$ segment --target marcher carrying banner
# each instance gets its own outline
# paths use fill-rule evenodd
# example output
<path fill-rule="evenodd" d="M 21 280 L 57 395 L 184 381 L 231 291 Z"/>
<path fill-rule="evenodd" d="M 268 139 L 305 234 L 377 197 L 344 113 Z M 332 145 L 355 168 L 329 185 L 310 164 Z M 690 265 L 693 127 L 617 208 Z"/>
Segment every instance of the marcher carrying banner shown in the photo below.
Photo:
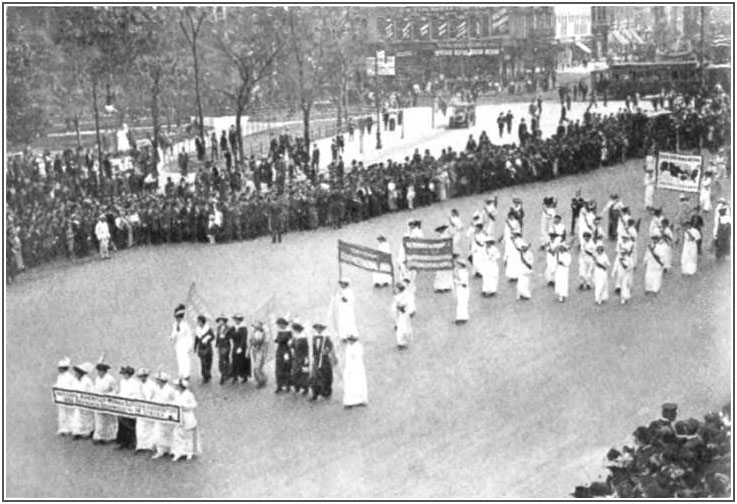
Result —
<path fill-rule="evenodd" d="M 204 315 L 209 320 L 213 320 L 213 317 L 207 308 L 196 286 L 195 282 L 192 282 L 188 292 L 185 304 L 186 308 L 185 316 L 186 316 L 191 327 L 197 327 L 197 315 Z"/>
<path fill-rule="evenodd" d="M 405 250 L 406 266 L 408 270 L 426 270 L 433 271 L 453 269 L 453 251 L 452 238 L 438 239 L 430 239 L 405 237 L 403 240 Z"/>
<path fill-rule="evenodd" d="M 701 180 L 703 172 L 702 165 L 702 156 L 696 156 L 662 152 L 658 154 L 656 166 L 656 188 L 672 190 L 682 192 L 687 192 L 698 193 L 700 190 Z"/>
<path fill-rule="evenodd" d="M 182 420 L 181 407 L 173 405 L 110 395 L 52 387 L 53 403 L 60 405 L 80 408 L 96 412 L 112 413 L 113 414 L 179 424 Z"/>
<path fill-rule="evenodd" d="M 342 278 L 342 263 L 346 263 L 371 272 L 391 274 L 393 284 L 394 278 L 394 274 L 393 263 L 391 254 L 359 245 L 353 244 L 339 240 L 338 243 L 338 256 L 340 272 Z"/>

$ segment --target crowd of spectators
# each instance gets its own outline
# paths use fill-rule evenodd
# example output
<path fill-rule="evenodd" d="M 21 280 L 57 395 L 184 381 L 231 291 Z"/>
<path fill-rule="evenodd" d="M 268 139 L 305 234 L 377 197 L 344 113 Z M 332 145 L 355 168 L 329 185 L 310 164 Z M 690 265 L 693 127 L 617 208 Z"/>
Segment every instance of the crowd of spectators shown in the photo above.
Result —
<path fill-rule="evenodd" d="M 654 420 L 647 426 L 640 426 L 633 432 L 634 446 L 624 446 L 621 451 L 611 448 L 606 457 L 609 474 L 605 481 L 597 481 L 587 485 L 576 487 L 573 496 L 577 498 L 644 498 L 648 499 L 665 498 L 728 498 L 731 493 L 731 421 L 729 404 L 720 413 L 713 412 L 706 414 L 703 421 L 693 418 L 677 421 L 677 405 L 669 403 L 662 406 L 661 418 Z"/>
<path fill-rule="evenodd" d="M 682 142 L 699 143 L 698 135 L 705 135 L 712 147 L 729 136 L 722 118 L 729 104 L 723 102 L 720 114 L 703 115 L 704 126 L 693 130 L 657 126 L 658 117 L 649 117 L 638 109 L 621 109 L 616 113 L 602 114 L 590 106 L 581 121 L 562 121 L 555 135 L 545 140 L 534 128 L 514 142 L 492 143 L 485 131 L 478 139 L 470 138 L 466 148 L 458 153 L 449 147 L 438 153 L 416 151 L 411 157 L 366 166 L 361 162 L 344 163 L 342 156 L 344 140 L 336 138 L 328 171 L 319 171 L 319 151 L 315 145 L 312 152 L 286 134 L 273 138 L 269 155 L 257 159 L 252 155 L 241 162 L 224 163 L 224 151 L 235 151 L 235 145 L 219 141 L 220 152 L 201 163 L 188 179 L 166 181 L 162 191 L 145 155 L 132 158 L 129 169 L 115 166 L 106 158 L 101 169 L 90 153 L 82 156 L 69 152 L 55 158 L 34 156 L 27 153 L 8 160 L 6 198 L 9 278 L 23 269 L 63 257 L 71 259 L 92 255 L 99 248 L 94 228 L 101 218 L 108 223 L 114 248 L 194 241 L 226 242 L 252 239 L 271 233 L 275 242 L 285 232 L 356 222 L 388 212 L 428 205 L 448 198 L 493 190 L 501 187 L 585 171 L 643 155 L 653 148 L 666 149 L 678 134 Z"/>

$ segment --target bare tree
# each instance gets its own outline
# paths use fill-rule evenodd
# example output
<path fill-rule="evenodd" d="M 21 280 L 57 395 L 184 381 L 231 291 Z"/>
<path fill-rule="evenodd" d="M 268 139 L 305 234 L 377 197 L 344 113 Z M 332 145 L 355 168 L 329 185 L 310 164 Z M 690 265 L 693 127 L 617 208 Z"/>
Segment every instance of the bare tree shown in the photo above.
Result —
<path fill-rule="evenodd" d="M 195 92 L 195 96 L 198 115 L 199 135 L 203 143 L 205 142 L 203 120 L 204 122 L 200 86 L 200 78 L 198 48 L 198 39 L 204 23 L 207 17 L 207 11 L 205 8 L 189 7 L 185 7 L 182 11 L 179 23 L 180 28 L 192 52 L 194 70 Z"/>

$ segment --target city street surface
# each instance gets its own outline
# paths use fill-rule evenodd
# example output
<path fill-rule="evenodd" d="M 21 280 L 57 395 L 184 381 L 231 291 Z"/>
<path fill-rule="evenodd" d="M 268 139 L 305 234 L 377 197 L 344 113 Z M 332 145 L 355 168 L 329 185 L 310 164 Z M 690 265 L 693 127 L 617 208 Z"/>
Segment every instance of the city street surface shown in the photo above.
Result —
<path fill-rule="evenodd" d="M 326 313 L 338 276 L 337 239 L 374 247 L 377 234 L 384 234 L 396 252 L 409 217 L 420 218 L 427 236 L 457 207 L 466 226 L 484 199 L 480 194 L 331 230 L 287 234 L 282 245 L 272 245 L 269 239 L 218 245 L 187 244 L 140 248 L 115 254 L 113 260 L 49 265 L 31 271 L 6 290 L 6 496 L 18 498 L 565 498 L 578 485 L 604 475 L 602 462 L 609 448 L 629 441 L 632 430 L 658 417 L 662 402 L 678 402 L 680 418 L 697 417 L 726 403 L 731 395 L 733 350 L 730 265 L 716 263 L 706 251 L 695 278 L 682 278 L 677 268 L 667 276 L 659 297 L 643 296 L 643 267 L 638 264 L 632 303 L 622 307 L 614 295 L 601 307 L 594 306 L 593 293 L 576 291 L 577 252 L 571 270 L 571 297 L 565 305 L 556 302 L 542 275 L 543 252 L 537 252 L 532 302 L 516 302 L 513 284 L 502 283 L 496 298 L 481 298 L 479 279 L 472 280 L 469 324 L 459 327 L 453 324 L 455 305 L 452 295 L 432 293 L 432 274 L 419 274 L 414 340 L 408 352 L 396 351 L 390 311 L 391 292 L 373 289 L 369 273 L 343 266 L 354 283 L 358 328 L 364 340 L 370 406 L 344 411 L 339 376 L 332 400 L 309 403 L 301 396 L 273 394 L 273 368 L 268 388 L 216 383 L 200 385 L 198 371 L 193 383 L 205 454 L 189 462 L 173 462 L 55 436 L 56 411 L 50 398 L 57 360 L 67 354 L 74 362 L 95 361 L 104 350 L 115 371 L 122 365 L 176 370 L 175 355 L 168 339 L 173 306 L 184 301 L 193 280 L 212 313 L 248 313 L 275 292 L 282 310 L 312 321 Z M 564 224 L 570 225 L 570 199 L 578 188 L 603 207 L 610 193 L 617 192 L 646 227 L 649 222 L 644 209 L 641 159 L 586 174 L 496 191 L 502 212 L 516 195 L 526 202 L 525 236 L 537 247 L 541 199 L 550 194 L 558 197 Z M 429 120 L 406 125 L 404 143 L 396 132 L 382 137 L 386 146 L 379 154 L 369 145 L 363 162 L 403 157 L 428 148 L 436 155 L 446 145 L 461 150 L 468 135 L 485 129 L 494 143 L 498 142 L 495 118 L 504 106 L 479 107 L 478 125 L 470 130 L 429 130 Z M 543 131 L 549 135 L 557 124 L 559 105 L 543 103 Z M 665 191 L 656 193 L 667 216 L 674 216 L 678 193 Z M 526 103 L 511 107 L 517 119 L 526 113 Z M 573 116 L 580 117 L 585 105 L 576 102 Z M 343 158 L 352 159 L 357 140 Z M 639 243 L 638 262 L 645 250 Z"/>

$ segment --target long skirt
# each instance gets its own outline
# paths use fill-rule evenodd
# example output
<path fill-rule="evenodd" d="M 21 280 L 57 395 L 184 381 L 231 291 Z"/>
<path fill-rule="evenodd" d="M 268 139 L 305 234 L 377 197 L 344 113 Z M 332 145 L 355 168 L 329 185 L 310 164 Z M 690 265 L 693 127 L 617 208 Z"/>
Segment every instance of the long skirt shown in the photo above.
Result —
<path fill-rule="evenodd" d="M 314 396 L 330 397 L 332 394 L 333 374 L 332 365 L 327 357 L 323 357 L 324 361 L 321 367 L 314 366 L 313 375 L 310 380 L 310 384 Z"/>
<path fill-rule="evenodd" d="M 154 431 L 155 425 L 155 421 L 138 418 L 136 422 L 136 450 L 153 450 L 155 446 Z"/>
<path fill-rule="evenodd" d="M 517 299 L 531 299 L 531 271 L 528 270 L 527 272 L 522 272 L 519 276 L 517 284 Z"/>
<path fill-rule="evenodd" d="M 61 435 L 70 434 L 73 432 L 74 408 L 69 407 L 65 406 L 57 406 L 57 434 Z"/>
<path fill-rule="evenodd" d="M 509 255 L 507 257 L 505 265 L 505 276 L 510 280 L 516 280 L 520 276 L 521 262 L 518 256 L 519 254 L 515 250 Z"/>
<path fill-rule="evenodd" d="M 555 294 L 560 297 L 567 298 L 569 294 L 569 267 L 565 266 L 557 265 L 554 276 L 555 288 Z"/>
<path fill-rule="evenodd" d="M 621 299 L 625 301 L 629 300 L 631 296 L 633 281 L 633 269 L 631 268 L 628 269 L 622 268 L 619 273 L 617 280 L 618 280 L 621 291 L 620 292 Z"/>
<path fill-rule="evenodd" d="M 468 287 L 458 286 L 456 292 L 456 321 L 467 321 L 469 318 L 469 304 L 470 292 Z"/>
<path fill-rule="evenodd" d="M 698 249 L 696 241 L 686 241 L 683 246 L 681 261 L 681 270 L 683 275 L 693 275 L 697 272 L 698 256 Z"/>
<path fill-rule="evenodd" d="M 171 452 L 174 457 L 186 456 L 188 457 L 201 454 L 201 449 L 198 428 L 184 429 L 180 424 L 174 427 L 172 439 Z"/>
<path fill-rule="evenodd" d="M 251 368 L 251 363 L 249 358 L 243 353 L 238 353 L 233 355 L 233 377 L 243 378 L 244 382 L 250 376 Z"/>
<path fill-rule="evenodd" d="M 488 259 L 483 271 L 482 290 L 483 294 L 492 294 L 497 292 L 499 277 L 499 267 L 496 261 Z"/>
<path fill-rule="evenodd" d="M 408 313 L 399 313 L 396 320 L 396 342 L 397 346 L 408 346 L 411 340 L 412 336 L 411 320 Z"/>
<path fill-rule="evenodd" d="M 72 428 L 72 432 L 74 435 L 85 436 L 91 435 L 94 429 L 94 413 L 91 411 L 85 410 L 81 408 L 75 408 L 73 413 Z"/>
<path fill-rule="evenodd" d="M 175 427 L 175 424 L 164 422 L 155 422 L 153 434 L 154 444 L 157 450 L 164 453 L 170 452 L 172 445 L 173 431 Z"/>
<path fill-rule="evenodd" d="M 289 388 L 290 384 L 291 370 L 291 356 L 289 350 L 286 346 L 279 346 L 276 351 L 275 366 L 275 375 L 278 388 L 284 387 Z"/>
<path fill-rule="evenodd" d="M 125 448 L 135 448 L 136 444 L 136 427 L 137 419 L 128 417 L 118 417 L 118 431 L 116 441 L 118 444 Z"/>
<path fill-rule="evenodd" d="M 264 368 L 266 356 L 266 348 L 258 349 L 253 348 L 251 356 L 253 376 L 258 387 L 263 387 L 267 382 L 267 377 Z"/>
<path fill-rule="evenodd" d="M 646 208 L 650 208 L 654 207 L 654 200 L 655 188 L 654 184 L 650 184 L 645 186 L 645 193 L 644 202 Z"/>
<path fill-rule="evenodd" d="M 614 289 L 621 289 L 622 274 L 624 269 L 621 264 L 617 258 L 614 262 L 612 269 L 612 274 L 614 278 Z"/>
<path fill-rule="evenodd" d="M 343 374 L 344 389 L 343 402 L 345 406 L 356 406 L 368 403 L 367 382 L 365 367 L 363 360 L 362 355 L 358 358 L 350 358 L 346 355 L 346 365 Z M 347 347 L 346 354 L 352 351 Z"/>
<path fill-rule="evenodd" d="M 555 254 L 546 253 L 546 261 L 545 278 L 546 282 L 555 282 L 555 273 L 558 266 L 558 262 Z"/>
<path fill-rule="evenodd" d="M 599 267 L 595 267 L 594 276 L 594 288 L 595 302 L 600 303 L 607 300 L 609 296 L 608 289 L 608 279 L 607 270 Z"/>
<path fill-rule="evenodd" d="M 672 268 L 673 256 L 673 250 L 672 246 L 666 246 L 668 247 L 664 247 L 663 254 L 663 261 L 664 267 L 667 271 L 668 270 Z"/>
<path fill-rule="evenodd" d="M 292 362 L 290 381 L 291 386 L 293 386 L 295 391 L 299 391 L 302 390 L 306 392 L 309 386 L 309 372 L 305 370 L 302 364 L 303 360 L 302 358 L 298 359 L 294 358 Z"/>
<path fill-rule="evenodd" d="M 114 415 L 94 412 L 94 432 L 93 439 L 101 441 L 111 441 L 116 440 L 119 428 L 118 417 Z"/>
<path fill-rule="evenodd" d="M 579 258 L 579 278 L 582 284 L 589 286 L 593 286 L 593 270 L 594 264 L 590 257 L 586 254 L 582 252 Z"/>
<path fill-rule="evenodd" d="M 187 347 L 175 347 L 175 349 L 178 367 L 178 374 L 180 378 L 186 378 L 190 377 L 191 373 L 191 348 Z"/>
<path fill-rule="evenodd" d="M 652 262 L 648 262 L 645 268 L 645 291 L 655 293 L 659 292 L 661 288 L 663 275 L 663 268 L 659 265 Z"/>
<path fill-rule="evenodd" d="M 452 290 L 453 283 L 453 279 L 452 270 L 440 270 L 435 273 L 435 277 L 433 287 L 435 291 L 448 291 Z"/>
<path fill-rule="evenodd" d="M 718 224 L 715 245 L 715 255 L 717 260 L 730 255 L 731 239 L 731 223 Z"/>

